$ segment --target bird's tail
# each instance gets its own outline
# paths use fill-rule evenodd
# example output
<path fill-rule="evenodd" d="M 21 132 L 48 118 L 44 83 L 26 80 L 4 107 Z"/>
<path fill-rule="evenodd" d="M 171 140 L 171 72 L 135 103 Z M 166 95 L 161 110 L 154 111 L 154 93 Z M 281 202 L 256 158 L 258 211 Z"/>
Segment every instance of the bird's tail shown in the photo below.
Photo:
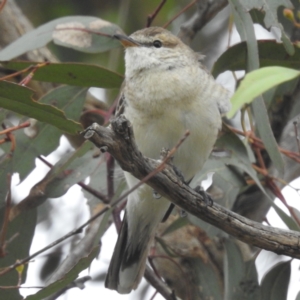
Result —
<path fill-rule="evenodd" d="M 145 271 L 146 261 L 149 249 L 153 236 L 152 229 L 148 227 L 150 232 L 144 232 L 143 236 L 139 236 L 138 248 L 128 243 L 129 239 L 128 234 L 128 227 L 127 214 L 125 213 L 124 219 L 122 225 L 114 251 L 105 281 L 105 287 L 117 291 L 121 294 L 128 294 L 134 289 L 136 289 Z"/>

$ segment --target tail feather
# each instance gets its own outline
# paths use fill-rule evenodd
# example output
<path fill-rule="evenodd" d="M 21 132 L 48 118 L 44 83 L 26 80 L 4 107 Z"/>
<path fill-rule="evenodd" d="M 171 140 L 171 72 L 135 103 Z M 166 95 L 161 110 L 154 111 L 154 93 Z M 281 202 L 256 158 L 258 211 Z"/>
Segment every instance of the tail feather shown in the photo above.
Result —
<path fill-rule="evenodd" d="M 139 241 L 139 247 L 135 247 L 133 248 L 127 243 L 128 239 L 128 229 L 127 214 L 125 213 L 124 219 L 110 264 L 106 278 L 105 283 L 105 287 L 113 290 L 117 290 L 121 294 L 126 294 L 130 293 L 134 289 L 136 289 L 144 273 L 146 264 L 146 259 L 148 254 L 149 248 L 152 238 L 149 241 L 149 235 L 145 234 L 145 238 Z"/>
<path fill-rule="evenodd" d="M 124 259 L 125 253 L 124 249 L 126 248 L 126 244 L 128 235 L 128 227 L 126 215 L 125 215 L 118 238 L 111 261 L 109 267 L 105 282 L 105 287 L 113 290 L 117 290 L 118 286 L 119 278 L 119 271 L 121 267 L 121 264 Z"/>

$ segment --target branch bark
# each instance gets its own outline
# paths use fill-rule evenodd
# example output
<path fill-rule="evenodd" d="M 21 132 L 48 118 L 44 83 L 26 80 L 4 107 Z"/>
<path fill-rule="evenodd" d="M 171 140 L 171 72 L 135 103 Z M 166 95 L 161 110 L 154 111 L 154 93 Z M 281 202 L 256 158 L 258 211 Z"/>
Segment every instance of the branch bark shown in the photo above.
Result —
<path fill-rule="evenodd" d="M 179 179 L 174 172 L 172 166 L 167 165 L 165 169 L 150 179 L 147 184 L 160 194 L 181 208 L 193 215 L 221 229 L 231 235 L 246 243 L 266 250 L 296 258 L 300 258 L 300 234 L 297 232 L 269 227 L 250 220 L 224 208 L 215 203 L 211 206 L 206 206 L 204 198 Z M 122 115 L 112 121 L 111 127 L 103 127 L 95 123 L 83 132 L 85 138 L 91 141 L 104 152 L 107 151 L 117 160 L 123 170 L 129 172 L 138 179 L 142 179 L 159 165 L 159 161 L 144 157 L 138 149 L 135 143 L 132 128 L 129 121 Z"/>

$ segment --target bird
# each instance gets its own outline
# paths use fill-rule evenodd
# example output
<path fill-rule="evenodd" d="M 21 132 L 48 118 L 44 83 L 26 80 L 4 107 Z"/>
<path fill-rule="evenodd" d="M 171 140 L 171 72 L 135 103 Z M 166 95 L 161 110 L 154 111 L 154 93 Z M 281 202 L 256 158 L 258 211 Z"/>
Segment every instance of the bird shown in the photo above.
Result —
<path fill-rule="evenodd" d="M 181 173 L 186 180 L 191 180 L 196 173 L 200 171 L 203 165 L 210 155 L 222 124 L 222 115 L 230 109 L 230 92 L 215 81 L 211 74 L 206 70 L 201 61 L 203 56 L 195 52 L 169 31 L 160 27 L 150 27 L 137 31 L 129 36 L 119 34 L 113 35 L 125 47 L 125 81 L 121 99 L 116 110 L 117 115 L 123 114 L 130 122 L 133 129 L 136 144 L 143 155 L 158 160 L 162 149 L 172 149 L 184 134 L 186 130 L 190 130 L 190 135 L 175 153 L 172 163 Z M 159 197 L 148 184 L 144 184 L 129 195 L 122 224 L 110 263 L 105 282 L 105 287 L 116 291 L 121 294 L 127 294 L 138 287 L 145 270 L 149 250 L 155 236 L 155 231 L 169 209 L 171 202 L 163 197 Z M 129 173 L 124 171 L 125 178 L 129 189 L 139 181 Z"/>

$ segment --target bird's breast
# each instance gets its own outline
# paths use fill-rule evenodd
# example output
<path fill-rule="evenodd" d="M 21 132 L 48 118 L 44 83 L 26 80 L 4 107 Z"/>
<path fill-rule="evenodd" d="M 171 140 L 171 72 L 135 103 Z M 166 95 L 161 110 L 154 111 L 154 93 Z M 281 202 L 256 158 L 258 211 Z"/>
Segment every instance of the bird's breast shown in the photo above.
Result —
<path fill-rule="evenodd" d="M 183 136 L 186 130 L 190 130 L 190 134 L 177 151 L 174 158 L 174 163 L 180 170 L 187 180 L 196 174 L 195 173 L 199 171 L 209 155 L 215 142 L 217 136 L 221 121 L 219 112 L 216 106 L 212 105 L 205 107 L 201 106 L 199 101 L 193 101 L 192 104 L 182 107 L 172 106 L 163 107 L 159 114 L 149 113 L 143 111 L 139 111 L 129 106 L 126 108 L 125 115 L 131 121 L 137 145 L 139 149 L 145 156 L 158 159 L 162 148 L 172 149 Z"/>

